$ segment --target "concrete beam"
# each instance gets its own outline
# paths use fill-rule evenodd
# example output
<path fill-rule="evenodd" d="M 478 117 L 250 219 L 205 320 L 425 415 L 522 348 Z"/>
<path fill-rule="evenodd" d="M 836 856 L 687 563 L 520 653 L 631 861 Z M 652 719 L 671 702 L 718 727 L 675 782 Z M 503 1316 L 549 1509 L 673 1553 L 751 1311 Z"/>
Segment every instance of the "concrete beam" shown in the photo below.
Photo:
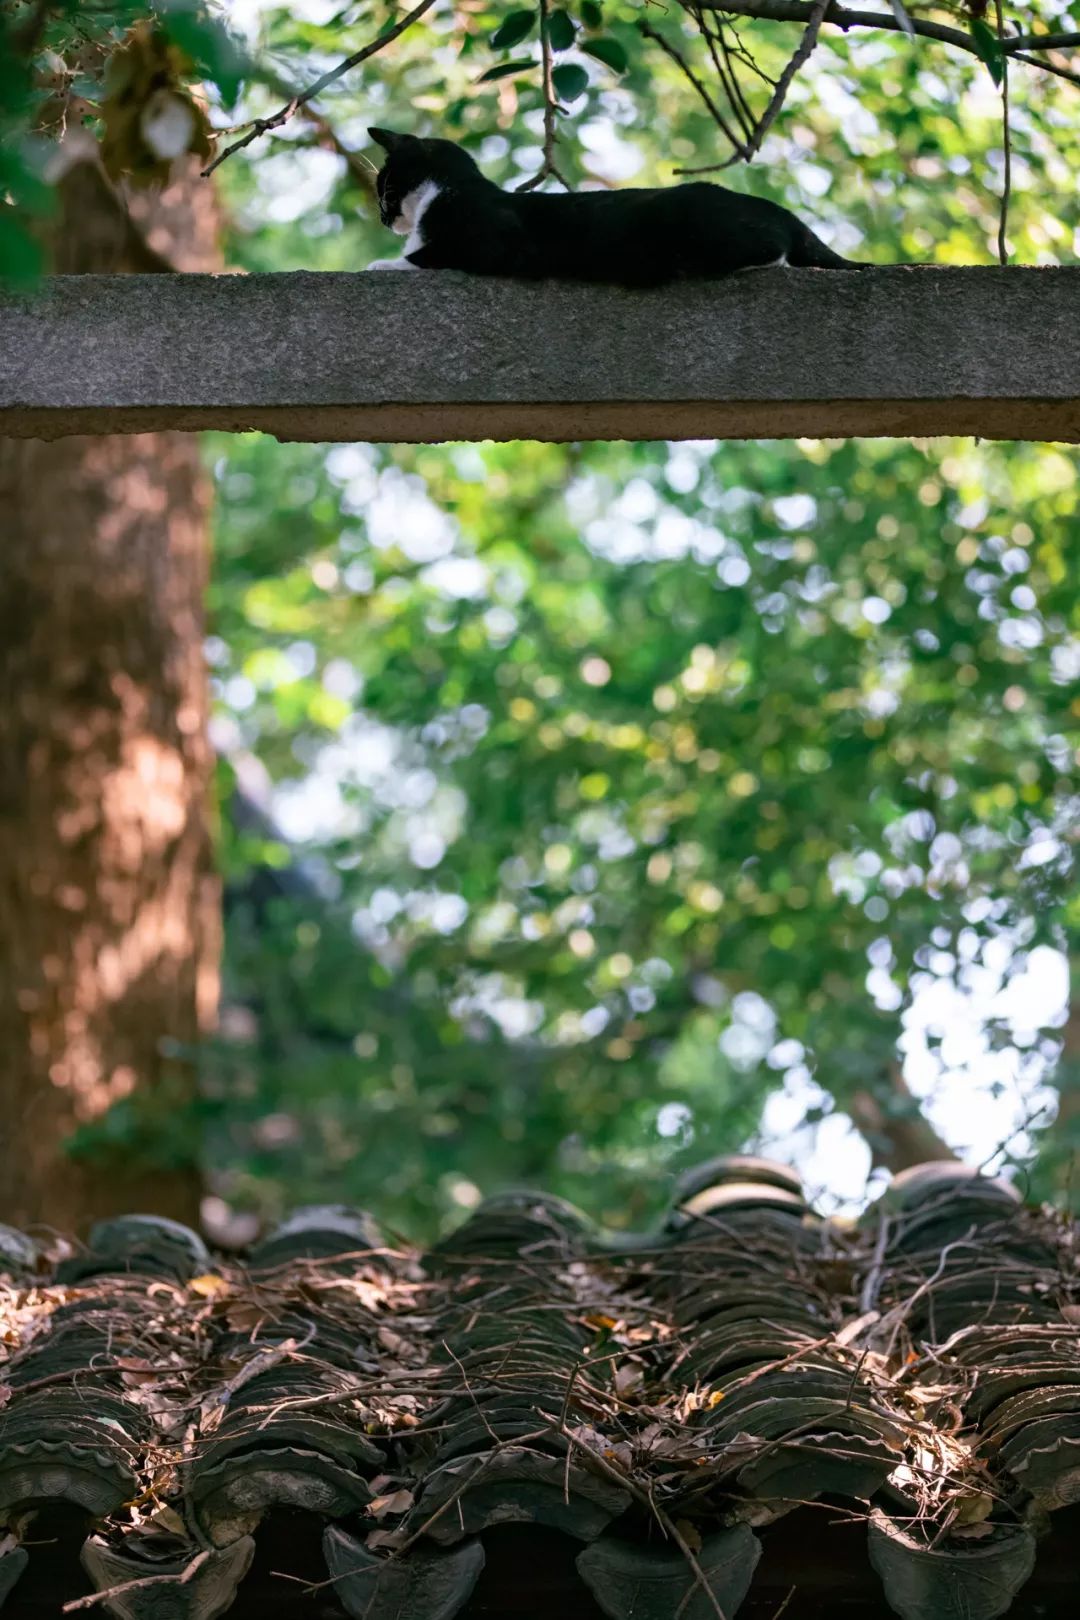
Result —
<path fill-rule="evenodd" d="M 449 273 L 90 276 L 51 278 L 34 295 L 0 297 L 0 434 L 40 437 L 162 429 L 262 429 L 283 439 L 394 441 L 533 438 L 542 440 L 974 435 L 993 438 L 1080 441 L 1080 268 L 1017 269 L 911 267 L 852 273 L 778 269 L 644 293 L 566 283 L 521 284 Z"/>

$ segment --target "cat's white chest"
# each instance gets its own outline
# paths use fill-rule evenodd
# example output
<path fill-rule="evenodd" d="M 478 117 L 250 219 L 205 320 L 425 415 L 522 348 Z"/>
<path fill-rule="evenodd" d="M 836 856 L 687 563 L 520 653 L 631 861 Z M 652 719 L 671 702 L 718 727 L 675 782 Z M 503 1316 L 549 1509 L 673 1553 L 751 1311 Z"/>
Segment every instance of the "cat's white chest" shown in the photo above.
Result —
<path fill-rule="evenodd" d="M 402 257 L 395 260 L 377 260 L 368 265 L 368 270 L 414 270 L 420 267 L 409 262 L 408 255 L 424 246 L 424 239 L 421 228 L 424 215 L 442 189 L 435 180 L 428 180 L 405 195 L 402 201 L 400 211 L 392 226 L 393 231 L 397 234 L 407 236 Z"/>
<path fill-rule="evenodd" d="M 426 180 L 403 198 L 399 215 L 393 226 L 395 233 L 407 236 L 405 252 L 413 251 L 423 245 L 421 226 L 425 213 L 442 189 L 435 180 Z"/>

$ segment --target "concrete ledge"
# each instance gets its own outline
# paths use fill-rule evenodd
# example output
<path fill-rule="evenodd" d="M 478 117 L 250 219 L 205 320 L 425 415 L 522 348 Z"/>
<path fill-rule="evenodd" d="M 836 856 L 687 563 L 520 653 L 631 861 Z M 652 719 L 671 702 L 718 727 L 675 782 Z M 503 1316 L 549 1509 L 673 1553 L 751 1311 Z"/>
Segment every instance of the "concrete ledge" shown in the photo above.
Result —
<path fill-rule="evenodd" d="M 164 429 L 263 429 L 283 439 L 395 441 L 534 438 L 547 440 L 970 435 L 1080 442 L 1080 268 L 1023 269 L 914 267 L 851 272 L 773 270 L 646 293 L 564 283 L 522 284 L 443 273 L 52 277 L 33 296 L 0 296 L 0 434 L 42 437 Z"/>

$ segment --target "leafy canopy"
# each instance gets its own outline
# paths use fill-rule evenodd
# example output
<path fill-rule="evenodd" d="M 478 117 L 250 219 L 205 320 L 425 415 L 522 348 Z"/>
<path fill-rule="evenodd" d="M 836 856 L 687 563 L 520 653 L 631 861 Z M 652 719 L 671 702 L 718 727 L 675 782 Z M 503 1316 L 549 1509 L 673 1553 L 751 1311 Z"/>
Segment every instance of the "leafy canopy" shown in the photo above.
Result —
<path fill-rule="evenodd" d="M 420 1231 L 507 1179 L 542 1181 L 616 1220 L 646 1214 L 656 1170 L 676 1157 L 785 1136 L 788 1151 L 844 1147 L 844 1118 L 859 1119 L 880 1162 L 911 1107 L 899 1072 L 958 1147 L 978 1145 L 978 1109 L 948 1107 L 965 1086 L 1005 1123 L 1006 1149 L 1048 1190 L 1072 1125 L 1049 1131 L 1060 1034 L 1055 1005 L 1030 1029 L 1007 991 L 1029 966 L 1074 955 L 1078 918 L 1073 869 L 1080 660 L 1068 537 L 1076 521 L 1075 451 L 960 442 L 331 448 L 243 438 L 211 442 L 219 505 L 212 655 L 223 794 L 229 1013 L 191 1133 L 207 1142 L 215 1189 L 234 1207 L 342 1195 Z M 12 7 L 2 10 L 5 144 L 4 266 L 27 269 L 25 217 L 47 201 L 47 143 L 75 120 L 104 135 L 117 59 L 141 22 L 166 41 L 166 96 L 208 86 L 210 123 L 253 140 L 216 171 L 230 213 L 230 261 L 247 269 L 355 268 L 386 249 L 370 207 L 369 122 L 454 135 L 502 182 L 611 184 L 724 161 L 747 132 L 729 104 L 742 93 L 756 131 L 805 27 L 742 8 L 723 23 L 740 77 L 720 106 L 725 57 L 690 8 L 654 14 L 619 0 L 540 10 L 436 2 L 387 45 L 268 129 L 296 92 L 395 30 L 410 13 L 355 5 L 329 16 L 270 6 L 238 44 L 202 6 Z M 751 162 L 723 177 L 795 206 L 845 251 L 869 258 L 975 262 L 995 255 L 1005 163 L 999 70 L 946 40 L 823 26 Z M 1069 260 L 1080 225 L 1074 86 L 1010 52 L 1010 247 L 1024 263 Z M 1006 16 L 1006 30 L 1064 34 L 1068 13 L 1044 3 Z M 915 24 L 955 28 L 991 52 L 968 10 L 910 7 Z M 948 1016 L 980 998 L 966 1052 Z M 114 1147 L 136 1123 L 120 1114 L 108 1124 Z M 1068 73 L 1069 46 L 1042 53 Z"/>

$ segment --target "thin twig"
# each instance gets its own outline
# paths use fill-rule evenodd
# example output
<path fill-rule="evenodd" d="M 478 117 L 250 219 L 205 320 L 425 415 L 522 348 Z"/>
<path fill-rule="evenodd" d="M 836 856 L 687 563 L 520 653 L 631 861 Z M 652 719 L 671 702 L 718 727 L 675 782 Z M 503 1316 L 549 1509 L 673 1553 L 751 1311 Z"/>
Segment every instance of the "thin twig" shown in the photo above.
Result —
<path fill-rule="evenodd" d="M 746 146 L 730 127 L 706 88 L 677 48 L 647 22 L 640 22 L 639 27 L 642 36 L 655 42 L 678 66 L 701 99 L 726 138 L 740 155 L 746 155 Z"/>
<path fill-rule="evenodd" d="M 781 110 L 794 77 L 812 53 L 817 43 L 822 22 L 832 0 L 813 0 L 812 12 L 799 45 L 783 71 L 766 108 L 758 122 L 748 145 L 747 158 L 760 149 L 766 134 Z"/>
<path fill-rule="evenodd" d="M 520 192 L 527 192 L 536 188 L 549 176 L 558 180 L 568 190 L 568 184 L 555 163 L 555 150 L 557 142 L 556 120 L 558 108 L 553 81 L 553 57 L 549 34 L 549 9 L 548 0 L 538 0 L 539 8 L 542 72 L 542 87 L 544 106 L 543 160 L 540 170 L 516 188 Z"/>
<path fill-rule="evenodd" d="M 814 0 L 692 0 L 695 9 L 764 20 L 809 23 L 815 8 Z M 1080 75 L 1024 53 L 1066 48 L 1080 44 L 1080 34 L 1064 33 L 1056 35 L 1025 35 L 1005 39 L 1003 49 L 1005 54 L 1079 84 Z M 846 31 L 852 28 L 873 28 L 906 33 L 894 13 L 850 8 L 833 1 L 824 12 L 823 23 Z M 932 39 L 977 56 L 979 51 L 971 36 L 960 30 L 912 15 L 910 21 L 916 35 Z"/>
<path fill-rule="evenodd" d="M 691 1548 L 670 1516 L 650 1499 L 637 1484 L 582 1441 L 563 1425 L 559 1431 L 569 1444 L 581 1450 L 589 1460 L 589 1464 L 651 1510 L 663 1530 L 675 1543 L 687 1561 L 704 1595 L 718 1620 L 728 1619 Z"/>
<path fill-rule="evenodd" d="M 732 50 L 728 43 L 723 18 L 718 27 L 714 27 L 710 18 L 702 11 L 691 11 L 691 15 L 706 41 L 717 75 L 742 134 L 744 142 L 750 139 L 754 125 L 754 118 L 732 59 Z M 736 35 L 737 53 L 740 59 L 746 62 L 749 56 Z M 756 67 L 751 57 L 748 62 Z"/>
<path fill-rule="evenodd" d="M 195 1556 L 181 1573 L 164 1573 L 138 1578 L 65 1603 L 61 1612 L 66 1613 L 89 1608 L 103 1602 L 107 1602 L 136 1590 L 167 1583 L 182 1586 L 189 1583 L 197 1572 L 210 1558 L 212 1549 L 206 1547 Z"/>
<path fill-rule="evenodd" d="M 878 1230 L 870 1265 L 859 1299 L 859 1310 L 863 1316 L 875 1310 L 881 1284 L 884 1256 L 890 1229 L 889 1217 L 885 1209 L 879 1208 Z"/>
<path fill-rule="evenodd" d="M 1012 172 L 1009 84 L 1009 65 L 1004 53 L 1004 22 L 1002 0 L 995 0 L 996 21 L 999 46 L 1002 50 L 1001 65 L 1001 80 L 1004 171 L 997 240 L 999 261 L 1002 266 L 1007 265 L 1009 257 L 1006 237 L 1011 190 Z"/>
<path fill-rule="evenodd" d="M 274 114 L 268 117 L 254 120 L 248 132 L 217 155 L 201 173 L 207 178 L 232 154 L 246 147 L 264 134 L 285 124 L 302 108 L 330 85 L 396 40 L 435 4 L 435 0 L 420 0 L 419 4 L 393 27 L 325 73 L 305 90 L 295 96 Z"/>

